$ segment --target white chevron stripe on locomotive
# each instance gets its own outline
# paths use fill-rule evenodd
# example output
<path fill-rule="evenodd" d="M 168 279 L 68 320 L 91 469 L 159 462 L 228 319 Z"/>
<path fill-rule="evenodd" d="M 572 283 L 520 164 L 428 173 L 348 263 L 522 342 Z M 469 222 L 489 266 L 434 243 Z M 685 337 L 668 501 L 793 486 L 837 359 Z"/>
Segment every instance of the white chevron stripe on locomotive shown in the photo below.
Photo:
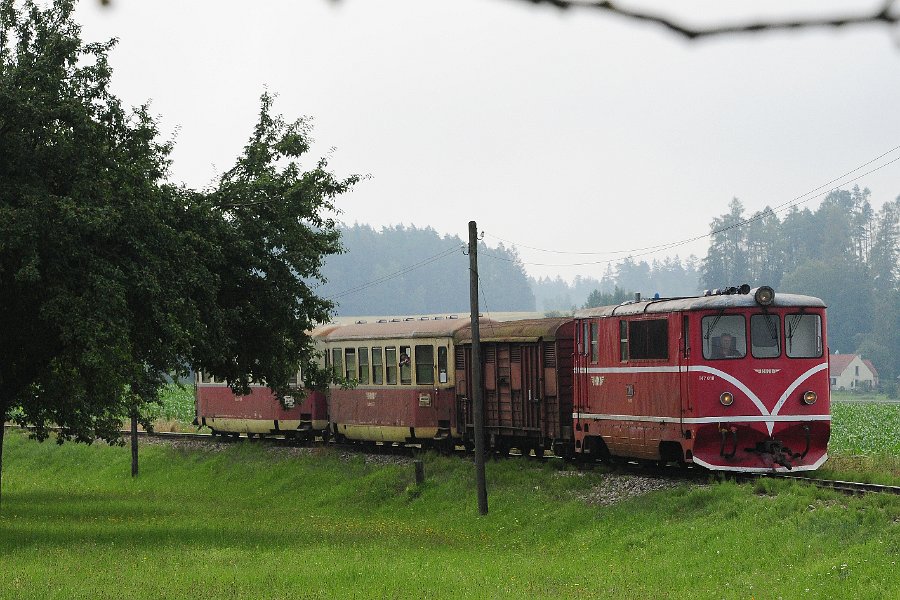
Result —
<path fill-rule="evenodd" d="M 761 399 L 744 383 L 732 375 L 718 369 L 704 365 L 684 367 L 616 367 L 604 368 L 600 367 L 578 368 L 574 369 L 576 374 L 610 374 L 702 372 L 718 376 L 741 390 L 753 403 L 761 415 L 730 416 L 683 419 L 671 417 L 664 417 L 621 415 L 598 415 L 574 412 L 572 418 L 601 418 L 615 420 L 629 420 L 649 422 L 696 423 L 753 421 L 766 423 L 769 435 L 773 432 L 775 422 L 794 421 L 808 421 L 831 420 L 830 415 L 781 416 L 779 413 L 792 393 L 805 381 L 814 374 L 827 368 L 829 363 L 825 362 L 811 368 L 796 378 L 784 391 L 771 412 L 767 410 Z"/>

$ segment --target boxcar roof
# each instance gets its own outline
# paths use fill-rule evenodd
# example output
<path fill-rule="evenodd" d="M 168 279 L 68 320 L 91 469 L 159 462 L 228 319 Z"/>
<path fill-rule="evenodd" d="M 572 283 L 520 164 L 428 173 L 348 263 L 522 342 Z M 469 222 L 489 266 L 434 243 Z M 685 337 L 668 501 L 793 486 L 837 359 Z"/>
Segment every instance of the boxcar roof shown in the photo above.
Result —
<path fill-rule="evenodd" d="M 327 342 L 374 339 L 451 337 L 456 331 L 470 323 L 467 319 L 418 319 L 395 321 L 368 323 L 358 323 L 341 326 L 325 334 L 320 338 Z M 482 327 L 489 320 L 481 319 Z"/>
<path fill-rule="evenodd" d="M 479 325 L 480 340 L 484 342 L 501 341 L 534 342 L 540 339 L 550 341 L 554 340 L 559 329 L 564 325 L 572 321 L 572 317 L 557 317 L 553 318 L 532 319 L 502 322 L 493 322 Z M 456 344 L 466 344 L 471 343 L 472 339 L 471 325 L 467 324 L 467 326 L 457 331 L 454 337 Z"/>
<path fill-rule="evenodd" d="M 609 306 L 597 307 L 580 310 L 575 313 L 575 318 L 599 317 L 704 310 L 721 310 L 731 308 L 751 308 L 760 306 L 755 301 L 755 288 L 747 294 L 735 294 L 666 299 L 653 299 L 636 302 L 625 303 L 617 306 Z M 820 298 L 804 295 L 780 293 L 776 291 L 771 307 L 826 307 L 824 303 Z"/>

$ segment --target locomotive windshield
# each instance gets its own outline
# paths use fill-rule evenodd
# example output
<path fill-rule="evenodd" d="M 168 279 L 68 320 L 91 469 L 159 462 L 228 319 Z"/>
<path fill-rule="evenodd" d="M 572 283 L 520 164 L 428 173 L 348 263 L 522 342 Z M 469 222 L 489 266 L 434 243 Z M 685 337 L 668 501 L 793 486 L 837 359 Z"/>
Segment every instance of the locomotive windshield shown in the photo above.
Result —
<path fill-rule="evenodd" d="M 742 315 L 720 315 L 706 316 L 702 320 L 703 342 L 703 354 L 705 359 L 713 359 L 740 358 L 746 356 L 746 333 L 745 320 Z"/>
<path fill-rule="evenodd" d="M 787 314 L 786 319 L 786 352 L 789 357 L 802 358 L 820 357 L 823 353 L 822 328 L 820 315 L 812 314 Z"/>
<path fill-rule="evenodd" d="M 751 349 L 752 355 L 756 358 L 774 358 L 780 355 L 779 335 L 780 327 L 780 321 L 778 316 L 770 313 L 756 314 L 751 316 Z"/>

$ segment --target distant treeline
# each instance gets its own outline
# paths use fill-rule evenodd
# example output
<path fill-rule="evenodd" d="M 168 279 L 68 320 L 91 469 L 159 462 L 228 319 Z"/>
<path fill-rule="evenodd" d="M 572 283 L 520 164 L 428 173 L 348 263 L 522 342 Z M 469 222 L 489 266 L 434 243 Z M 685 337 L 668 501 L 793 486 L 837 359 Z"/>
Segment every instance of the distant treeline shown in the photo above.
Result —
<path fill-rule="evenodd" d="M 321 296 L 330 297 L 337 302 L 337 315 L 406 315 L 468 312 L 470 304 L 469 256 L 464 254 L 467 244 L 457 236 L 440 236 L 434 229 L 399 226 L 382 228 L 379 232 L 366 224 L 341 228 L 341 240 L 346 253 L 328 257 L 323 271 L 328 282 L 317 291 Z M 480 311 L 535 311 L 535 300 L 528 279 L 515 251 L 504 247 L 490 248 L 479 242 L 479 277 L 481 284 Z"/>
<path fill-rule="evenodd" d="M 855 189 L 832 191 L 815 211 L 793 207 L 780 218 L 770 207 L 748 216 L 738 198 L 730 202 L 727 213 L 711 220 L 710 249 L 704 259 L 673 257 L 649 262 L 629 257 L 615 265 L 609 265 L 603 278 L 577 277 L 571 284 L 559 277 L 528 278 L 514 248 L 479 246 L 481 312 L 522 311 L 569 313 L 578 308 L 618 303 L 640 291 L 645 297 L 657 292 L 666 297 L 693 295 L 704 289 L 741 285 L 769 285 L 780 291 L 820 296 L 828 305 L 830 351 L 860 353 L 873 361 L 883 381 L 900 374 L 900 197 L 876 212 L 869 202 L 870 191 Z M 328 257 L 324 271 L 329 282 L 318 291 L 338 302 L 338 315 L 401 315 L 468 312 L 469 303 L 468 257 L 463 253 L 466 243 L 457 236 L 440 236 L 434 229 L 398 226 L 376 230 L 364 224 L 341 229 L 345 254 Z"/>

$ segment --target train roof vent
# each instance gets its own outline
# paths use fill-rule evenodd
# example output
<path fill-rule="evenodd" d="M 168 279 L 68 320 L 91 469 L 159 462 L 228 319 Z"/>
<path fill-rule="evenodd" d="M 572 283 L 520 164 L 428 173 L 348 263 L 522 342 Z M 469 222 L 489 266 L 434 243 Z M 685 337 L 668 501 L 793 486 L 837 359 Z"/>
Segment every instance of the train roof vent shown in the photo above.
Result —
<path fill-rule="evenodd" d="M 442 320 L 445 318 L 442 316 L 437 316 L 433 317 L 433 320 Z"/>
<path fill-rule="evenodd" d="M 407 317 L 403 320 L 406 321 L 414 321 L 414 318 L 412 317 Z"/>
<path fill-rule="evenodd" d="M 388 322 L 387 319 L 380 319 L 376 322 L 381 323 L 386 323 Z"/>
<path fill-rule="evenodd" d="M 427 317 L 420 317 L 419 321 L 426 321 L 430 320 L 429 317 L 425 316 Z"/>
<path fill-rule="evenodd" d="M 357 324 L 365 324 L 368 322 L 365 320 L 358 320 L 354 323 Z"/>
<path fill-rule="evenodd" d="M 456 315 L 448 315 L 447 318 L 450 319 L 458 319 L 458 316 Z"/>
<path fill-rule="evenodd" d="M 395 323 L 401 322 L 402 321 L 398 318 L 393 318 L 395 319 L 391 319 L 390 322 Z"/>

